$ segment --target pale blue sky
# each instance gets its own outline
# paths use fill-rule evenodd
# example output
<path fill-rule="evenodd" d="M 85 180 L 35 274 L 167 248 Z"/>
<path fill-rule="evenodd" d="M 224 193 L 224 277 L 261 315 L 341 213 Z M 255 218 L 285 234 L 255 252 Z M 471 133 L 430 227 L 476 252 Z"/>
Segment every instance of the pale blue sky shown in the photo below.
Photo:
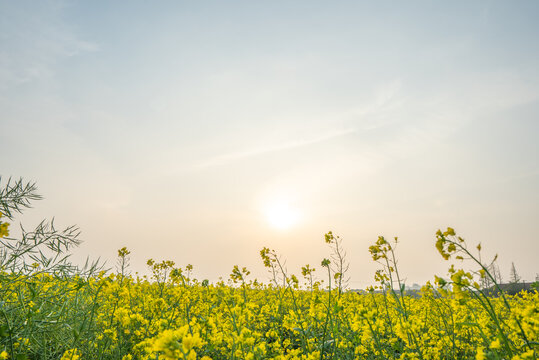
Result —
<path fill-rule="evenodd" d="M 376 265 L 369 260 L 368 247 L 380 235 L 401 237 L 401 268 L 411 282 L 424 282 L 448 268 L 434 248 L 434 231 L 450 225 L 472 243 L 482 242 L 488 256 L 499 251 L 502 274 L 507 278 L 512 260 L 524 278 L 531 280 L 537 272 L 539 217 L 539 41 L 539 3 L 534 1 L 504 2 L 320 2 L 316 1 L 226 2 L 44 2 L 0 1 L 0 173 L 35 180 L 46 198 L 20 220 L 31 223 L 53 214 L 60 224 L 80 224 L 85 242 L 74 257 L 79 260 L 86 254 L 112 260 L 120 246 L 131 248 L 133 269 L 143 271 L 146 258 L 171 259 L 182 265 L 193 263 L 197 277 L 215 280 L 228 275 L 234 264 L 248 267 L 262 280 L 266 276 L 257 252 L 265 245 L 287 257 L 289 270 L 296 273 L 306 262 L 316 266 L 327 253 L 322 236 L 329 229 L 343 236 L 351 263 L 352 288 L 370 284 Z M 298 218 L 288 229 L 272 228 L 266 213 L 275 203 L 287 205 Z"/>

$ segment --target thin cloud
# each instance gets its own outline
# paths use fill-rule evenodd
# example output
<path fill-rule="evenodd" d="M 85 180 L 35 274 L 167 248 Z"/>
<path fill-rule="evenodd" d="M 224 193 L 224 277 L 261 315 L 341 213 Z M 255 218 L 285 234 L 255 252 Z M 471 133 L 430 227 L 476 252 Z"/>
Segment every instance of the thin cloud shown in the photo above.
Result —
<path fill-rule="evenodd" d="M 239 160 L 269 153 L 302 147 L 327 141 L 339 137 L 345 136 L 356 132 L 356 129 L 345 129 L 343 130 L 335 131 L 324 135 L 305 140 L 303 139 L 284 143 L 272 146 L 261 147 L 235 152 L 225 154 L 214 157 L 205 162 L 198 165 L 197 168 L 204 168 L 222 165 Z"/>
<path fill-rule="evenodd" d="M 10 91 L 10 86 L 21 84 L 52 77 L 59 69 L 60 61 L 65 58 L 92 52 L 100 51 L 100 47 L 97 43 L 79 38 L 65 19 L 65 7 L 62 1 L 43 2 L 40 7 L 32 8 L 30 15 L 27 9 L 8 2 L 0 4 L 0 31 L 2 42 L 2 49 L 0 49 L 0 91 L 5 90 Z"/>

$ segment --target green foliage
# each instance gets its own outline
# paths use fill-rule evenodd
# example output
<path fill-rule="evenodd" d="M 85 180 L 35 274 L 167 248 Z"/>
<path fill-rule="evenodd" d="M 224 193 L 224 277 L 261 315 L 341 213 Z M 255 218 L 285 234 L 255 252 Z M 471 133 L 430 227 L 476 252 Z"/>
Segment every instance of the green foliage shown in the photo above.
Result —
<path fill-rule="evenodd" d="M 20 237 L 14 238 L 5 233 L 0 235 L 0 346 L 10 359 L 39 358 L 58 358 L 66 346 L 79 342 L 81 334 L 93 331 L 91 318 L 96 306 L 93 301 L 97 290 L 86 287 L 88 279 L 102 266 L 97 262 L 87 263 L 81 268 L 69 263 L 69 251 L 80 243 L 79 237 L 80 231 L 75 225 L 59 230 L 55 226 L 53 221 L 42 220 L 35 229 L 28 231 L 21 225 Z M 9 179 L 0 190 L 0 210 L 8 219 L 13 220 L 15 214 L 19 214 L 32 205 L 32 201 L 41 199 L 34 183 L 25 182 L 21 179 L 15 181 Z M 28 346 L 30 341 L 39 345 L 37 348 Z"/>

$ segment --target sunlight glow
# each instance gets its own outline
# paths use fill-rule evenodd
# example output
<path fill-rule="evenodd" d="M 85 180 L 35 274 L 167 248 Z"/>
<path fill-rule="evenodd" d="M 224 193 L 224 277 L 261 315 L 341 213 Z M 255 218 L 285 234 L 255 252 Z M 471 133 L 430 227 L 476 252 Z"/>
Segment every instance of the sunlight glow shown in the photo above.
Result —
<path fill-rule="evenodd" d="M 265 211 L 266 219 L 272 227 L 283 230 L 291 227 L 297 223 L 299 219 L 299 214 L 297 210 L 291 207 L 289 203 L 284 201 L 275 201 L 267 205 Z"/>

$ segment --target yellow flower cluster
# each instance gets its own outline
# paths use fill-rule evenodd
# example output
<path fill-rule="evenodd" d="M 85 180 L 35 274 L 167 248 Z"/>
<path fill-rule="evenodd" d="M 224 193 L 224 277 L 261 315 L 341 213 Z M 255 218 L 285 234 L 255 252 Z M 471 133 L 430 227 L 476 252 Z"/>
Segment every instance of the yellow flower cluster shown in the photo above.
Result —
<path fill-rule="evenodd" d="M 147 349 L 149 353 L 163 354 L 158 357 L 167 360 L 183 359 L 192 360 L 197 360 L 197 355 L 194 348 L 202 346 L 203 342 L 198 333 L 191 334 L 189 331 L 189 325 L 184 326 L 175 330 L 168 329 L 161 332 L 155 338 L 148 340 L 149 346 Z"/>
<path fill-rule="evenodd" d="M 474 273 L 451 267 L 449 280 L 438 279 L 439 289 L 429 284 L 414 296 L 407 295 L 401 288 L 394 290 L 393 284 L 400 281 L 394 258 L 396 239 L 390 243 L 381 236 L 370 249 L 372 256 L 385 267 L 376 273 L 376 280 L 381 284 L 376 291 L 360 293 L 311 286 L 308 290 L 302 290 L 292 276 L 285 277 L 282 287 L 276 284 L 266 285 L 247 279 L 250 273 L 246 268 L 234 267 L 228 284 L 222 281 L 214 285 L 189 278 L 192 267 L 180 269 L 172 262 L 147 262 L 153 275 L 146 277 L 131 276 L 126 273 L 63 277 L 45 273 L 26 275 L 2 273 L 0 292 L 4 317 L 0 319 L 0 359 L 20 358 L 69 360 L 102 359 L 215 360 L 219 359 L 256 360 L 269 359 L 292 360 L 336 359 L 537 359 L 539 354 L 539 293 L 535 291 L 512 296 L 498 297 L 484 297 L 473 290 Z M 442 255 L 449 254 L 448 258 L 459 251 L 460 240 L 456 239 L 456 248 L 450 247 L 454 231 L 440 234 Z M 279 262 L 271 250 L 265 249 L 261 253 L 264 263 L 269 267 Z M 302 269 L 303 276 L 312 276 L 315 269 L 307 266 Z M 117 255 L 124 260 L 130 253 L 124 247 Z M 335 241 L 331 233 L 325 241 Z"/>
<path fill-rule="evenodd" d="M 8 232 L 9 223 L 7 223 L 0 221 L 0 238 L 4 237 L 9 236 L 9 230 Z M 0 219 L 3 215 L 0 211 Z"/>
<path fill-rule="evenodd" d="M 80 354 L 80 352 L 76 349 L 70 349 L 66 351 L 65 351 L 60 360 L 79 360 L 81 359 Z"/>

